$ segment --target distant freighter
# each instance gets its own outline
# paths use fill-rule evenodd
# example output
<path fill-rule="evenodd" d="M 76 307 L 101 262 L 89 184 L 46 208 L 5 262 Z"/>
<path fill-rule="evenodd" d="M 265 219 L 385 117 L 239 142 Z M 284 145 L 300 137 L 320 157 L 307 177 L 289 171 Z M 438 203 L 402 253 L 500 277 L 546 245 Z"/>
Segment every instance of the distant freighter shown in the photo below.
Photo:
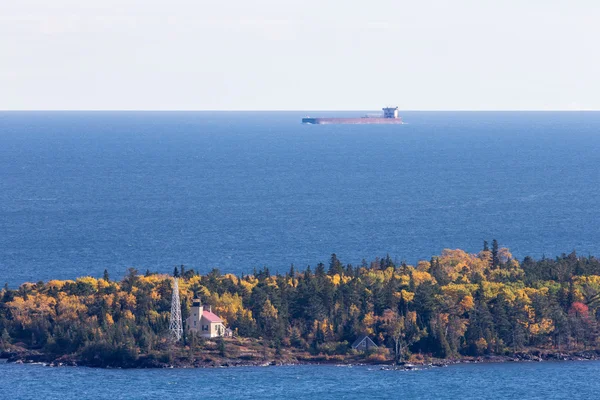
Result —
<path fill-rule="evenodd" d="M 302 118 L 302 123 L 307 124 L 403 124 L 402 118 L 398 116 L 398 107 L 387 107 L 382 109 L 383 111 L 383 116 L 371 117 L 373 116 L 366 116 L 358 118 L 312 118 L 310 117 Z"/>

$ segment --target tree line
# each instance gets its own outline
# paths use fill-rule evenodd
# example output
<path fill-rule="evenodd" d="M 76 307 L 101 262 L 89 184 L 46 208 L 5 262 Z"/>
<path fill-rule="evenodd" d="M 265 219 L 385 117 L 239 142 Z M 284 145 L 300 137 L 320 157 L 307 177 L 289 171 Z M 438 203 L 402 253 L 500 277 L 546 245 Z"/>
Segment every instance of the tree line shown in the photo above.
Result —
<path fill-rule="evenodd" d="M 460 250 L 444 250 L 440 255 L 413 265 L 394 261 L 388 256 L 357 265 L 345 264 L 333 253 L 328 263 L 298 271 L 292 266 L 287 273 L 272 273 L 267 267 L 247 275 L 222 274 L 216 268 L 204 275 L 183 266 L 175 268 L 173 275 L 178 277 L 183 318 L 187 318 L 193 298 L 200 298 L 240 336 L 260 339 L 275 349 L 286 347 L 317 354 L 345 354 L 354 340 L 361 335 L 369 335 L 380 347 L 389 348 L 397 361 L 415 353 L 444 358 L 493 354 L 507 354 L 529 348 L 567 350 L 600 348 L 598 329 L 600 314 L 600 261 L 592 256 L 580 257 L 574 252 L 553 258 L 515 260 L 507 248 L 500 248 L 495 240 L 490 248 L 486 242 L 480 252 L 473 254 Z M 172 290 L 172 276 L 130 269 L 122 280 L 111 280 L 106 271 L 102 278 L 84 277 L 74 280 L 25 283 L 15 290 L 5 287 L 0 293 L 0 348 L 20 346 L 53 354 L 80 354 L 83 358 L 101 353 L 116 360 L 134 358 L 140 354 L 159 353 L 169 348 L 168 331 Z M 185 335 L 181 347 L 197 345 L 197 338 Z"/>

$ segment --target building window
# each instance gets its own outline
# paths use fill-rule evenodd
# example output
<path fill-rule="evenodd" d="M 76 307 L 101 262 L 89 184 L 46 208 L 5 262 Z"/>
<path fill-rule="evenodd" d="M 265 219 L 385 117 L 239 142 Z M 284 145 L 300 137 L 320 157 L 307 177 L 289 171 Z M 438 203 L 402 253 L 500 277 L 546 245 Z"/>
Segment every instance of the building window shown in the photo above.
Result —
<path fill-rule="evenodd" d="M 194 327 L 196 327 L 197 323 L 197 321 L 194 321 Z"/>

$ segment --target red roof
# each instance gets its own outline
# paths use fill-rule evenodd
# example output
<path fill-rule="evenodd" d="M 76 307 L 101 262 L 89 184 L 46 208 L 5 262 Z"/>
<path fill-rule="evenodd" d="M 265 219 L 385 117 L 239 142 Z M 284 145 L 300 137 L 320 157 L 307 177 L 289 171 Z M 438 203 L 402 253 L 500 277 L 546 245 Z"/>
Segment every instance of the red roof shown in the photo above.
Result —
<path fill-rule="evenodd" d="M 205 310 L 202 315 L 204 319 L 205 317 L 209 322 L 214 323 L 212 322 L 217 323 L 222 322 L 222 321 L 218 316 L 211 312 Z"/>

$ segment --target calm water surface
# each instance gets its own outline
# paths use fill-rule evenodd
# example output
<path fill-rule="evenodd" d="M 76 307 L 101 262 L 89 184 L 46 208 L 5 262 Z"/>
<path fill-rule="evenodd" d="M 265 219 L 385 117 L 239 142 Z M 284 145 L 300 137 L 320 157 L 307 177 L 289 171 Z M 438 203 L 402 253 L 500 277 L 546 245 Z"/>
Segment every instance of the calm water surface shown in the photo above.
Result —
<path fill-rule="evenodd" d="M 302 366 L 287 367 L 171 370 L 108 370 L 84 368 L 52 368 L 28 365 L 0 365 L 0 389 L 10 399 L 148 399 L 163 398 L 192 399 L 198 398 L 219 399 L 307 399 L 328 398 L 351 399 L 380 398 L 437 399 L 595 399 L 600 391 L 600 362 L 559 362 L 462 365 L 409 372 L 383 371 L 370 367 Z"/>
<path fill-rule="evenodd" d="M 273 270 L 287 271 L 292 262 L 301 268 L 326 260 L 335 251 L 343 262 L 359 263 L 361 259 L 387 255 L 412 263 L 452 247 L 478 252 L 484 239 L 496 238 L 516 255 L 553 256 L 576 249 L 580 254 L 600 254 L 600 113 L 404 112 L 406 126 L 344 125 L 303 126 L 299 122 L 304 112 L 239 113 L 67 112 L 0 112 L 0 282 L 15 286 L 23 282 L 90 275 L 100 276 L 106 267 L 117 278 L 133 265 L 141 270 L 172 271 L 174 265 L 184 264 L 205 272 L 215 266 L 226 272 L 248 272 L 266 265 Z M 358 113 L 333 113 L 350 117 Z"/>

